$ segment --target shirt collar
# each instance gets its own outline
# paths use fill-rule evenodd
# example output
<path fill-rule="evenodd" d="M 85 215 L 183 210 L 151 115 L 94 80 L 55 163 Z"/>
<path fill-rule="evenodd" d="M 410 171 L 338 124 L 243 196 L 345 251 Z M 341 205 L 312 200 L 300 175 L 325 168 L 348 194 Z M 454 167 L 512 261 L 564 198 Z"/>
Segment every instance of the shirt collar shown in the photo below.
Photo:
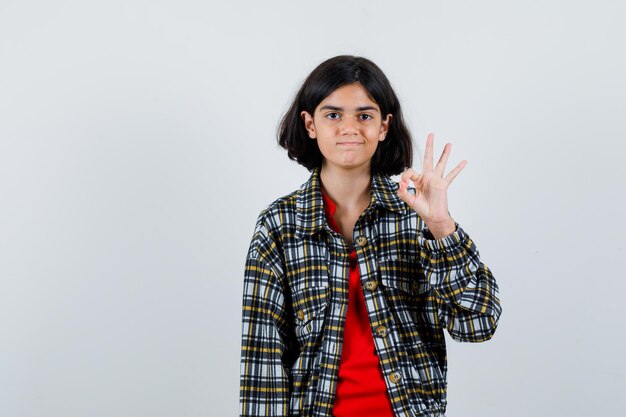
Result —
<path fill-rule="evenodd" d="M 298 191 L 296 199 L 296 215 L 297 223 L 296 236 L 300 238 L 305 235 L 313 234 L 323 229 L 326 223 L 326 217 L 324 207 L 324 202 L 321 191 L 320 168 L 318 167 L 313 169 L 307 182 L 302 185 Z M 372 173 L 371 196 L 371 201 L 366 211 L 370 211 L 374 208 L 379 207 L 394 212 L 402 213 L 407 211 L 408 207 L 405 202 L 400 199 L 397 194 L 398 184 L 389 177 L 378 173 Z"/>

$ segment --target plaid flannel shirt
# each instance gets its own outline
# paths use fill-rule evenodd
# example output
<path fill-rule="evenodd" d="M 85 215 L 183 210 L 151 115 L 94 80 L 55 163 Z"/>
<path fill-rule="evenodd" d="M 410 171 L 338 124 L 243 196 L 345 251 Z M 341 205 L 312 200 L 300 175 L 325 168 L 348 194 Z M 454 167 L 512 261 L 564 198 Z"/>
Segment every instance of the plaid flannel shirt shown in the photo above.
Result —
<path fill-rule="evenodd" d="M 246 259 L 243 289 L 239 416 L 331 416 L 341 355 L 343 332 L 347 307 L 350 249 L 345 238 L 331 229 L 327 223 L 320 188 L 319 169 L 314 169 L 308 181 L 296 191 L 276 200 L 259 215 Z M 492 273 L 480 259 L 478 250 L 466 232 L 455 222 L 456 232 L 440 239 L 434 238 L 419 215 L 397 196 L 398 184 L 386 175 L 372 174 L 371 202 L 356 222 L 353 233 L 357 260 L 376 350 L 395 414 L 399 417 L 442 416 L 446 409 L 447 362 L 443 328 L 458 342 L 480 342 L 490 339 L 495 332 L 501 312 L 497 283 Z"/>

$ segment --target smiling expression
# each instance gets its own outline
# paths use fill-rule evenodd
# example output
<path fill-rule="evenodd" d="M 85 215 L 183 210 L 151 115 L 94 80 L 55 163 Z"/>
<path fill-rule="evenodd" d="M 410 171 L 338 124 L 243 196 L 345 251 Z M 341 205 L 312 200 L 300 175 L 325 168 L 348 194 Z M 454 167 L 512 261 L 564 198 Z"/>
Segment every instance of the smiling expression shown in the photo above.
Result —
<path fill-rule="evenodd" d="M 319 103 L 312 116 L 306 111 L 300 112 L 309 136 L 313 140 L 317 140 L 318 146 L 324 158 L 322 166 L 334 165 L 343 168 L 355 168 L 365 166 L 369 167 L 379 142 L 385 139 L 393 115 L 389 114 L 383 120 L 379 105 L 369 97 L 367 90 L 359 83 L 353 83 L 339 87 Z"/>

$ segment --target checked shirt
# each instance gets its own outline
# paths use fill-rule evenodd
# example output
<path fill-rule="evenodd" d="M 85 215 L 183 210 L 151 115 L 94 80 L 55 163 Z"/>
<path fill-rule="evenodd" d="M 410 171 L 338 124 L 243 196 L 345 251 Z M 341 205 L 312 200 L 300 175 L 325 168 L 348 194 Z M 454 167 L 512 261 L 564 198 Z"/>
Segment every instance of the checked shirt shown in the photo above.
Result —
<path fill-rule="evenodd" d="M 347 240 L 327 225 L 320 185 L 320 171 L 318 167 L 299 189 L 273 202 L 258 217 L 246 260 L 243 286 L 239 413 L 240 417 L 257 416 L 331 416 L 337 381 L 347 306 L 350 253 Z M 458 342 L 481 342 L 493 337 L 501 312 L 497 283 L 491 271 L 480 259 L 476 245 L 457 222 L 454 233 L 440 239 L 434 238 L 419 215 L 397 196 L 398 185 L 388 176 L 372 173 L 370 204 L 355 223 L 353 240 L 374 342 L 394 412 L 398 417 L 443 416 L 446 408 L 447 363 L 444 329 Z"/>

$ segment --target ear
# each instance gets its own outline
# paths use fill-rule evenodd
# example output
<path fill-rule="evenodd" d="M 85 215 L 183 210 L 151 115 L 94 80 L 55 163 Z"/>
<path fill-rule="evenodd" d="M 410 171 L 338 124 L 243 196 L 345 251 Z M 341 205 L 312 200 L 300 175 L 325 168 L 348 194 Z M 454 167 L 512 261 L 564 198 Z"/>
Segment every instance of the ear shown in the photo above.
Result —
<path fill-rule="evenodd" d="M 387 114 L 386 118 L 382 121 L 379 134 L 379 141 L 383 141 L 385 138 L 388 132 L 389 127 L 393 118 L 392 114 Z"/>
<path fill-rule="evenodd" d="M 303 111 L 299 114 L 303 120 L 306 131 L 307 130 L 308 134 L 311 139 L 315 139 L 316 138 L 316 134 L 315 127 L 313 122 L 313 118 L 307 111 Z"/>

